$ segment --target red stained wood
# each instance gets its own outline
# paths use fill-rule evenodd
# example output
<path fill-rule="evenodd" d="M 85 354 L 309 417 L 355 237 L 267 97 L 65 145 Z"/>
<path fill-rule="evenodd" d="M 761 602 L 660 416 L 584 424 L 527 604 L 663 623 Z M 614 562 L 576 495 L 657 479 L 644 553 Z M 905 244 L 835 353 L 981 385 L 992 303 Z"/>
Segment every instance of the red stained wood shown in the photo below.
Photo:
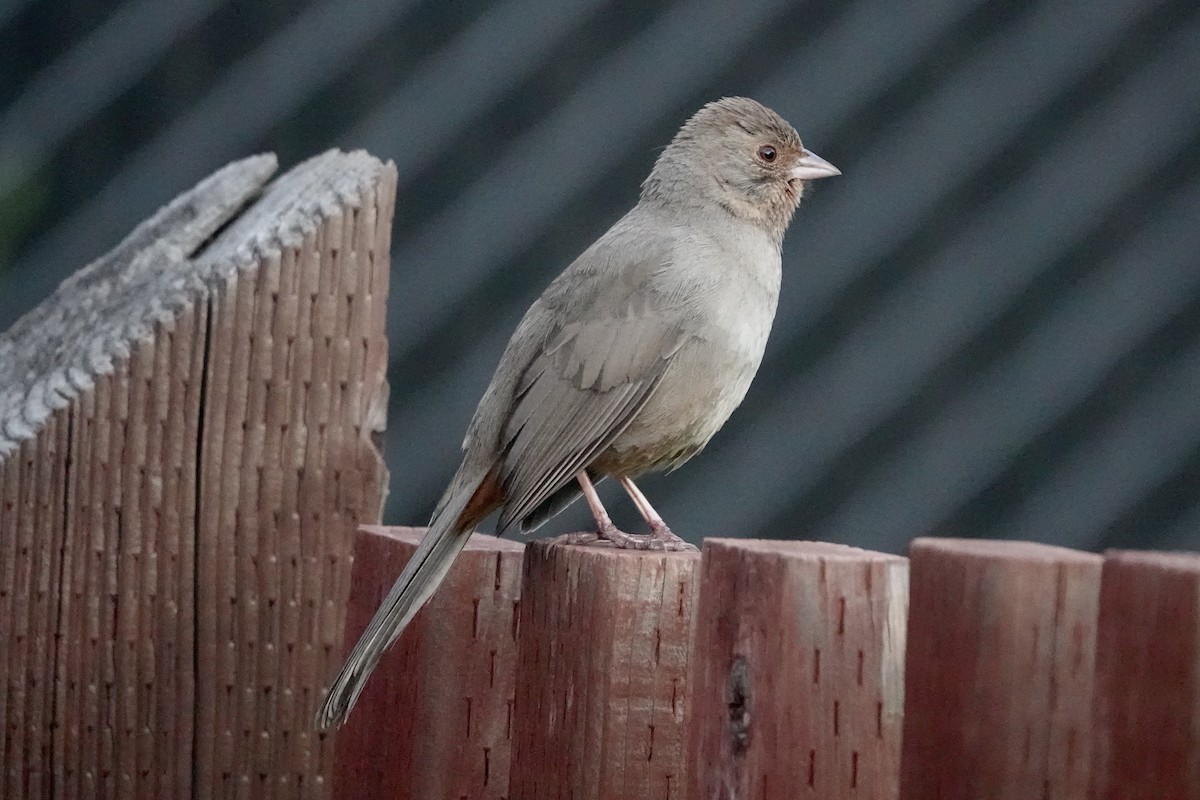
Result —
<path fill-rule="evenodd" d="M 972 540 L 917 539 L 910 548 L 911 581 L 901 797 L 906 800 L 973 799 L 1020 800 L 1086 797 L 1090 765 L 1090 734 L 1101 560 L 1097 555 L 1031 543 Z"/>
<path fill-rule="evenodd" d="M 488 800 L 508 797 L 511 729 L 523 545 L 475 533 L 451 569 L 443 584 L 378 665 L 345 726 L 336 735 L 333 796 L 339 800 L 364 799 L 429 800 L 434 798 Z M 351 589 L 346 624 L 346 649 L 352 647 L 423 536 L 424 529 L 363 527 L 355 540 Z"/>
<path fill-rule="evenodd" d="M 1096 684 L 1093 796 L 1097 800 L 1182 800 L 1200 797 L 1200 555 L 1110 551 L 1105 558 L 1101 591 Z"/>
<path fill-rule="evenodd" d="M 900 743 L 907 567 L 903 558 L 825 543 L 709 539 L 705 542 L 693 662 L 689 793 L 691 800 L 746 798 L 765 800 L 800 798 L 895 798 Z"/>
<path fill-rule="evenodd" d="M 525 800 L 675 800 L 685 796 L 684 768 L 688 718 L 686 694 L 699 555 L 692 553 L 639 553 L 602 546 L 567 546 L 536 542 L 527 549 L 523 582 L 510 798 Z"/>

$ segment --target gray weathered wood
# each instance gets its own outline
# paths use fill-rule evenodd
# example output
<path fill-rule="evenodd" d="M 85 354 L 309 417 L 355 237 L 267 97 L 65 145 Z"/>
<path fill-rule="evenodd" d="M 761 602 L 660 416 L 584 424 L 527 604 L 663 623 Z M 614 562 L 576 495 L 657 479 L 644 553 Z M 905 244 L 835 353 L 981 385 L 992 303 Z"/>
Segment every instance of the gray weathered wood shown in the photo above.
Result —
<path fill-rule="evenodd" d="M 265 154 L 232 163 L 185 192 L 140 225 L 117 246 L 64 281 L 53 295 L 0 335 L 0 456 L 11 453 L 20 442 L 32 437 L 51 413 L 92 386 L 96 376 L 112 372 L 114 359 L 127 358 L 132 343 L 147 337 L 153 324 L 173 319 L 174 313 L 193 302 L 213 264 L 191 259 L 204 243 L 260 190 L 278 166 L 273 154 Z"/>
<path fill-rule="evenodd" d="M 332 743 L 311 731 L 310 719 L 341 650 L 352 536 L 358 524 L 379 521 L 386 473 L 375 444 L 386 406 L 384 320 L 395 171 L 366 154 L 329 151 L 266 185 L 276 163 L 270 154 L 231 164 L 163 208 L 110 253 L 90 264 L 0 338 L 0 752 L 5 753 L 0 797 L 328 797 Z"/>

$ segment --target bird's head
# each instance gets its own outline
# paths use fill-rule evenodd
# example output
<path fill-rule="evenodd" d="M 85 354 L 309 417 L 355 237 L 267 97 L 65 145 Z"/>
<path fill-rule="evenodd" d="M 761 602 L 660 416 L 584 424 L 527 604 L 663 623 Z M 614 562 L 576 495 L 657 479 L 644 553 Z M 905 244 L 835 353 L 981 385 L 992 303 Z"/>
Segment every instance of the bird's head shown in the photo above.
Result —
<path fill-rule="evenodd" d="M 795 129 L 775 112 L 750 98 L 732 97 L 707 104 L 689 119 L 661 155 L 643 186 L 643 196 L 661 196 L 684 203 L 715 202 L 736 216 L 754 221 L 780 240 L 799 202 L 807 181 L 841 174 L 834 166 L 805 148 Z"/>

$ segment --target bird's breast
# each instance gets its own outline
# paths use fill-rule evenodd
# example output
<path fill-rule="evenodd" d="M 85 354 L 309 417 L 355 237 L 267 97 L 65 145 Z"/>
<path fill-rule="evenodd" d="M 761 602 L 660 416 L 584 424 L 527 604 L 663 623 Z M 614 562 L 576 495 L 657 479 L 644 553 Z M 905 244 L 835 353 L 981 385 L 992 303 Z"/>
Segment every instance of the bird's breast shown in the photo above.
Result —
<path fill-rule="evenodd" d="M 742 401 L 760 365 L 774 317 L 778 295 L 778 250 L 766 254 L 761 270 L 727 269 L 721 281 L 705 286 L 694 298 L 694 306 L 685 319 L 685 340 L 673 358 L 657 390 L 628 427 L 613 444 L 603 462 L 625 467 L 626 475 L 676 466 L 704 447 Z"/>

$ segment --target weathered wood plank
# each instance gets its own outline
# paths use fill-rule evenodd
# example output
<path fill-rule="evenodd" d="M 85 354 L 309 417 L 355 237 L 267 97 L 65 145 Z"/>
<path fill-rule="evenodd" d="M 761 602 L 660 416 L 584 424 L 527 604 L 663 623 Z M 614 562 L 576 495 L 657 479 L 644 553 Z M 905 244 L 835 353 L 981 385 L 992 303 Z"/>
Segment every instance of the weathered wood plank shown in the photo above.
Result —
<path fill-rule="evenodd" d="M 711 539 L 704 544 L 691 691 L 689 798 L 750 798 L 772 800 L 799 798 L 896 798 L 903 699 L 907 566 L 903 558 L 828 543 Z"/>
<path fill-rule="evenodd" d="M 616 800 L 620 798 L 683 798 L 686 787 L 684 779 L 688 723 L 687 690 L 699 563 L 698 554 L 634 552 L 603 546 L 559 546 L 543 541 L 527 546 L 522 592 L 519 653 L 513 726 L 513 758 L 509 797 L 530 800 Z"/>
<path fill-rule="evenodd" d="M 1150 800 L 1200 797 L 1200 555 L 1189 553 L 1161 553 L 1114 551 L 1106 554 L 1101 588 L 1096 677 L 1096 711 L 1094 728 L 1092 797 L 1098 800 Z"/>
<path fill-rule="evenodd" d="M 230 165 L 168 205 L 0 336 L 0 672 L 0 745 L 5 755 L 0 787 L 15 797 L 328 796 L 331 743 L 310 731 L 311 716 L 340 646 L 352 534 L 358 523 L 378 521 L 386 472 L 374 443 L 386 404 L 384 316 L 395 170 L 365 154 L 329 152 L 267 185 L 275 159 L 266 155 Z"/>
<path fill-rule="evenodd" d="M 468 797 L 474 800 L 498 800 L 509 797 L 512 716 L 517 655 L 517 618 L 521 587 L 523 545 L 478 533 L 471 538 L 438 591 L 379 664 L 337 740 L 334 785 L 336 800 L 364 799 L 415 800 Z M 357 536 L 346 632 L 346 648 L 352 647 L 424 534 L 423 529 L 366 527 Z"/>
<path fill-rule="evenodd" d="M 1093 554 L 1025 542 L 940 539 L 917 539 L 910 548 L 911 585 L 901 797 L 909 800 L 964 797 L 1003 800 L 1071 800 L 1086 796 L 1090 766 L 1090 736 L 1101 559 Z"/>

